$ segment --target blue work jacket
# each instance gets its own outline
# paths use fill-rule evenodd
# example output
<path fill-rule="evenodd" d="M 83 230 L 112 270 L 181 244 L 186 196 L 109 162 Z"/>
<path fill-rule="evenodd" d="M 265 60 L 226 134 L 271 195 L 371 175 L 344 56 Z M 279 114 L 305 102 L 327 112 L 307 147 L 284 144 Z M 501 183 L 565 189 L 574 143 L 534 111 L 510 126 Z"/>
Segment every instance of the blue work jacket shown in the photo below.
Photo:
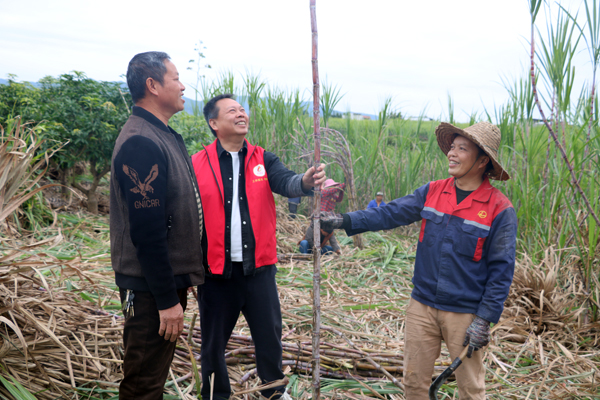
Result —
<path fill-rule="evenodd" d="M 422 220 L 417 250 L 414 273 L 412 281 L 414 286 L 412 297 L 421 303 L 443 311 L 475 314 L 492 323 L 498 322 L 512 282 L 515 261 L 517 222 L 516 213 L 510 201 L 497 189 L 493 187 L 486 176 L 480 187 L 457 205 L 456 191 L 453 178 L 431 182 L 419 188 L 412 194 L 389 202 L 386 206 L 348 213 L 351 220 L 351 229 L 345 230 L 349 236 L 367 231 L 390 229 Z"/>

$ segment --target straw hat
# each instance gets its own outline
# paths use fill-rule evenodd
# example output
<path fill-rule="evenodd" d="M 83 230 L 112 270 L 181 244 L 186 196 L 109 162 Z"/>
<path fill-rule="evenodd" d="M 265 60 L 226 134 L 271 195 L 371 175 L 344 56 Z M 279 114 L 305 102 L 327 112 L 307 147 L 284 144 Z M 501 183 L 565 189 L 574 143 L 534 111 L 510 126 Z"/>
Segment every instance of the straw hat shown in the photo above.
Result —
<path fill-rule="evenodd" d="M 498 127 L 487 122 L 481 122 L 463 129 L 454 126 L 448 123 L 442 122 L 436 129 L 435 133 L 437 138 L 438 144 L 442 151 L 447 155 L 449 151 L 455 135 L 460 135 L 470 140 L 480 147 L 490 159 L 493 165 L 493 170 L 488 172 L 489 178 L 501 181 L 505 181 L 510 179 L 509 175 L 499 163 L 498 152 L 501 140 L 501 133 Z"/>

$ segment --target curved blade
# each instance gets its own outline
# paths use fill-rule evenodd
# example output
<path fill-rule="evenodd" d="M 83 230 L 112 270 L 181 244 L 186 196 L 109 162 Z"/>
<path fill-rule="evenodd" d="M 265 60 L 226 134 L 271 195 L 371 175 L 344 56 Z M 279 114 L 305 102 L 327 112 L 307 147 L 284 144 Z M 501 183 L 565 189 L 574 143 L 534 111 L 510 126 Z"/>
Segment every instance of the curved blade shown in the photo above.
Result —
<path fill-rule="evenodd" d="M 437 393 L 441 386 L 447 379 L 462 363 L 462 361 L 466 355 L 468 350 L 468 345 L 461 353 L 443 373 L 438 376 L 434 381 L 430 387 L 428 392 L 429 396 L 429 400 L 437 400 Z"/>

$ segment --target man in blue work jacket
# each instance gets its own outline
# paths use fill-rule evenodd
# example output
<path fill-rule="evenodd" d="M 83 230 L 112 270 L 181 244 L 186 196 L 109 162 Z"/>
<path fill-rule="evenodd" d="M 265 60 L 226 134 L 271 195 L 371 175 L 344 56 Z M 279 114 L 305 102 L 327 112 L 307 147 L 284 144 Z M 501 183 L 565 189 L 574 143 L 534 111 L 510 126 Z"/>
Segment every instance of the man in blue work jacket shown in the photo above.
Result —
<path fill-rule="evenodd" d="M 498 154 L 501 138 L 500 130 L 490 123 L 482 122 L 463 129 L 442 122 L 436 129 L 438 144 L 448 158 L 450 178 L 430 182 L 419 188 L 412 194 L 389 202 L 386 206 L 342 214 L 327 214 L 322 217 L 321 227 L 326 228 L 344 228 L 348 235 L 369 231 L 390 229 L 421 220 L 413 280 L 414 287 L 406 313 L 404 376 L 407 400 L 427 400 L 436 358 L 440 355 L 441 339 L 445 341 L 452 359 L 456 358 L 465 346 L 469 346 L 468 356 L 456 373 L 460 399 L 485 399 L 485 371 L 482 352 L 476 351 L 488 344 L 490 324 L 498 322 L 513 279 L 517 225 L 516 213 L 510 201 L 497 189 L 490 184 L 489 179 L 504 181 L 510 178 L 499 162 Z"/>

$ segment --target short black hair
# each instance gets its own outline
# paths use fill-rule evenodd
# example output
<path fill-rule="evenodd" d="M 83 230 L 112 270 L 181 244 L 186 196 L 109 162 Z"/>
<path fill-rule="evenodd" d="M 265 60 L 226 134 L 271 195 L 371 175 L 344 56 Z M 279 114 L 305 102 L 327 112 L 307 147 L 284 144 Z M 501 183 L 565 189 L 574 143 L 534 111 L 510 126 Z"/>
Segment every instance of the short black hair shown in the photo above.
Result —
<path fill-rule="evenodd" d="M 219 100 L 226 99 L 231 99 L 235 100 L 235 95 L 228 93 L 224 94 L 221 94 L 214 97 L 209 100 L 205 105 L 203 109 L 203 113 L 206 121 L 211 131 L 216 138 L 216 133 L 210 125 L 209 120 L 211 119 L 215 119 L 218 117 L 219 109 L 216 104 Z"/>
<path fill-rule="evenodd" d="M 127 71 L 127 82 L 134 104 L 145 97 L 146 85 L 147 78 L 152 78 L 162 85 L 164 76 L 167 71 L 164 61 L 170 59 L 169 55 L 164 52 L 151 51 L 137 54 L 133 57 L 129 63 Z"/>

